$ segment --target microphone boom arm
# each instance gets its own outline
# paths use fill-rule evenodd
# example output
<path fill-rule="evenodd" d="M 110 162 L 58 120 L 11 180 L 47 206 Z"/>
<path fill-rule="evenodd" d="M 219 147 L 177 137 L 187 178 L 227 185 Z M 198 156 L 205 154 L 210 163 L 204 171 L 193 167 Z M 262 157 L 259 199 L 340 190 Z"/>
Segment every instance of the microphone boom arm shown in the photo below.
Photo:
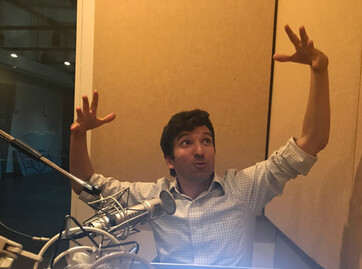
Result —
<path fill-rule="evenodd" d="M 0 138 L 4 139 L 8 143 L 25 154 L 34 159 L 40 161 L 44 163 L 73 181 L 81 185 L 84 191 L 94 196 L 98 197 L 101 192 L 100 186 L 95 185 L 91 185 L 91 184 L 76 177 L 70 173 L 60 167 L 45 157 L 39 152 L 30 146 L 19 140 L 13 137 L 0 129 Z"/>

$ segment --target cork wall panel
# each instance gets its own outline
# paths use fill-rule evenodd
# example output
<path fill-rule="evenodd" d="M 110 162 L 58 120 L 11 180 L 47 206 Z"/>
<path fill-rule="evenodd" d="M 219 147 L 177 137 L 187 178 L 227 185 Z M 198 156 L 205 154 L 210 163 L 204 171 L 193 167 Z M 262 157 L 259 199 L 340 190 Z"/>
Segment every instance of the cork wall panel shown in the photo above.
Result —
<path fill-rule="evenodd" d="M 168 174 L 159 143 L 161 132 L 171 115 L 182 110 L 200 108 L 209 111 L 216 133 L 216 173 L 221 174 L 228 168 L 242 168 L 263 159 L 265 154 L 268 102 L 273 30 L 274 1 L 267 0 L 255 1 L 233 0 L 229 1 L 207 0 L 195 1 L 185 0 L 181 1 L 101 0 L 95 2 L 94 60 L 93 85 L 100 93 L 99 115 L 115 112 L 118 116 L 113 123 L 93 131 L 91 143 L 91 157 L 96 171 L 124 180 L 135 181 L 153 181 L 157 178 Z"/>
<path fill-rule="evenodd" d="M 327 268 L 347 268 L 341 259 L 345 250 L 345 230 L 350 218 L 357 218 L 356 211 L 350 211 L 350 200 L 354 192 L 356 171 L 358 166 L 360 150 L 356 150 L 357 132 L 357 120 L 359 107 L 361 58 L 361 35 L 362 23 L 360 15 L 362 3 L 354 0 L 342 3 L 338 1 L 284 1 L 279 1 L 276 51 L 285 52 L 292 52 L 293 48 L 284 33 L 283 26 L 287 23 L 296 30 L 300 25 L 305 25 L 309 35 L 315 42 L 315 46 L 324 51 L 330 58 L 329 72 L 330 76 L 331 108 L 331 132 L 329 146 L 318 155 L 319 160 L 307 177 L 301 177 L 287 184 L 283 195 L 273 200 L 266 208 L 266 215 L 284 233 L 310 256 L 323 266 Z M 275 69 L 273 90 L 270 141 L 270 152 L 275 149 L 288 137 L 300 135 L 309 88 L 309 67 L 290 64 L 276 64 Z M 353 228 L 357 222 L 352 221 Z"/>

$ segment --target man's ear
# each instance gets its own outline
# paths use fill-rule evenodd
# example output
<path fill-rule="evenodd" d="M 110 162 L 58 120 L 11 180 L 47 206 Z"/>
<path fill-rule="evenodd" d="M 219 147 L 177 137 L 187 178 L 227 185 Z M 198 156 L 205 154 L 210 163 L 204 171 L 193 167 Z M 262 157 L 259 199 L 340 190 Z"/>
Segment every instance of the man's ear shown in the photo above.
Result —
<path fill-rule="evenodd" d="M 165 158 L 166 162 L 166 163 L 169 169 L 174 169 L 174 161 L 172 157 L 168 156 Z"/>

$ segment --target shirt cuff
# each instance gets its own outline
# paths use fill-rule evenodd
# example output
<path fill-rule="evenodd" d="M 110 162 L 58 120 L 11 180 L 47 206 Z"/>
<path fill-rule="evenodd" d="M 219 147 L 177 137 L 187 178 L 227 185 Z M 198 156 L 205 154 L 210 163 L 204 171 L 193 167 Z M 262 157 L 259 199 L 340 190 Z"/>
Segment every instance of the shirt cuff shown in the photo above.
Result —
<path fill-rule="evenodd" d="M 82 192 L 78 195 L 79 199 L 85 202 L 88 202 L 96 200 L 96 198 L 92 195 L 82 190 Z M 88 182 L 93 185 L 103 186 L 102 185 L 102 176 L 98 174 L 93 174 L 89 180 Z"/>
<path fill-rule="evenodd" d="M 287 144 L 283 152 L 283 156 L 285 156 L 291 166 L 295 168 L 297 172 L 303 175 L 307 175 L 312 167 L 318 159 L 317 157 L 309 154 L 304 151 L 296 144 L 295 139 L 293 137 L 289 139 Z"/>

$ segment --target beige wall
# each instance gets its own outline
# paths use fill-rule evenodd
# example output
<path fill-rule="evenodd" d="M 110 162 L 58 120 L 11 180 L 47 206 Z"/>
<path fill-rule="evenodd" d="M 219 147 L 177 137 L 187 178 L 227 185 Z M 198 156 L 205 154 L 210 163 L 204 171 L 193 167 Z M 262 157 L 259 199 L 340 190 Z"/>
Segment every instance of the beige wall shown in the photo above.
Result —
<path fill-rule="evenodd" d="M 287 185 L 283 195 L 275 199 L 266 209 L 266 214 L 278 228 L 321 265 L 327 268 L 360 268 L 356 263 L 347 267 L 346 260 L 356 259 L 361 259 L 361 240 L 357 249 L 356 237 L 347 235 L 361 235 L 361 200 L 356 193 L 357 181 L 356 172 L 361 156 L 361 120 L 357 113 L 361 108 L 360 101 L 361 43 L 362 27 L 361 14 L 362 2 L 357 0 L 345 1 L 287 1 L 279 1 L 276 51 L 292 52 L 293 48 L 283 31 L 283 25 L 287 23 L 296 28 L 300 25 L 305 25 L 311 38 L 315 40 L 315 46 L 324 51 L 330 58 L 331 111 L 332 115 L 330 143 L 326 149 L 318 155 L 320 159 L 308 177 L 295 180 Z M 276 64 L 275 69 L 273 91 L 270 139 L 270 150 L 277 148 L 288 136 L 300 134 L 309 85 L 309 69 L 302 66 Z M 350 212 L 350 203 L 352 195 L 356 204 Z M 354 247 L 347 250 L 348 246 L 353 243 Z M 356 132 L 358 120 L 360 131 Z"/>
<path fill-rule="evenodd" d="M 92 133 L 92 160 L 96 170 L 123 180 L 134 180 L 152 181 L 168 173 L 159 144 L 161 132 L 171 115 L 182 110 L 200 108 L 209 111 L 216 131 L 217 165 L 217 173 L 222 174 L 227 167 L 242 168 L 264 158 L 265 146 L 271 58 L 274 2 L 269 0 L 253 2 L 236 0 L 223 2 L 216 0 L 190 1 L 124 1 L 104 0 L 95 2 L 94 74 L 93 79 L 95 88 L 99 90 L 101 98 L 100 115 L 113 111 L 118 115 L 115 122 Z"/>

